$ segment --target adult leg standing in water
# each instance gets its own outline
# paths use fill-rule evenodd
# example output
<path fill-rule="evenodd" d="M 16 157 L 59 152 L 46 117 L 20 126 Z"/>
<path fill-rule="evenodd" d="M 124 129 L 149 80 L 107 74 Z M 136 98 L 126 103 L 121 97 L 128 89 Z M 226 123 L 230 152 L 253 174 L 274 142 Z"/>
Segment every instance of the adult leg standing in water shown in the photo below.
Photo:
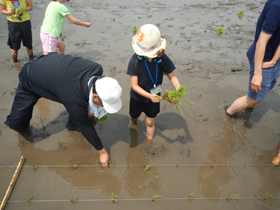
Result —
<path fill-rule="evenodd" d="M 274 54 L 278 56 L 278 53 L 275 53 L 279 45 L 280 41 L 280 19 L 279 15 L 280 9 L 280 2 L 272 0 L 268 0 L 264 7 L 264 8 L 259 17 L 256 28 L 255 39 L 253 43 L 247 52 L 247 56 L 249 60 L 250 66 L 250 75 L 248 91 L 247 95 L 241 97 L 235 100 L 231 106 L 226 111 L 228 115 L 232 116 L 233 114 L 246 108 L 254 108 L 261 100 L 265 99 L 267 92 L 273 88 L 277 81 L 279 74 L 280 68 L 280 64 L 279 59 L 272 68 L 266 68 L 270 65 L 263 63 L 266 62 L 270 62 L 274 59 Z"/>

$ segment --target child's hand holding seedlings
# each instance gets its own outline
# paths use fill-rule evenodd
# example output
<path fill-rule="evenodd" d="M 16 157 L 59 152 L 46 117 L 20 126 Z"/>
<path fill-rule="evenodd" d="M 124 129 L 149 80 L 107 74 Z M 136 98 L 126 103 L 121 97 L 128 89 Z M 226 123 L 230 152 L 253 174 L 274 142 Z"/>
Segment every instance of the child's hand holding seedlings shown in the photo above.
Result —
<path fill-rule="evenodd" d="M 159 103 L 162 99 L 163 98 L 155 94 L 150 94 L 150 100 L 154 103 Z"/>
<path fill-rule="evenodd" d="M 15 11 L 13 7 L 12 10 L 8 12 L 7 16 L 8 15 L 15 15 Z"/>

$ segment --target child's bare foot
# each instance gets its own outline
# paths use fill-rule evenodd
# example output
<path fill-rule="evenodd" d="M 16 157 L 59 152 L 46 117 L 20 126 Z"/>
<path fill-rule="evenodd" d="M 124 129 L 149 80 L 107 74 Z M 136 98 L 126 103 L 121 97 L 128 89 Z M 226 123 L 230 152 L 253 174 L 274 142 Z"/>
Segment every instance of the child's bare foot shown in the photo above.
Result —
<path fill-rule="evenodd" d="M 280 161 L 280 154 L 279 154 L 273 159 L 272 163 L 275 165 L 279 165 Z"/>
<path fill-rule="evenodd" d="M 275 66 L 276 62 L 272 61 L 268 61 L 270 62 L 263 62 L 262 64 L 262 68 L 266 69 L 267 68 L 271 68 Z"/>

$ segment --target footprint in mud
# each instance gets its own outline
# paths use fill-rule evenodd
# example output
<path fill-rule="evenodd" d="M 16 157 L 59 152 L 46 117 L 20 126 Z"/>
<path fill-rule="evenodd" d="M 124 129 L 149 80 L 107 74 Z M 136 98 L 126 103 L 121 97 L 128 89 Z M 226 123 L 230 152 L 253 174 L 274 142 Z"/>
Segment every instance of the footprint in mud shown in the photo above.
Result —
<path fill-rule="evenodd" d="M 153 147 L 155 146 L 150 147 L 148 146 L 142 148 L 142 150 L 146 159 L 150 159 L 163 154 L 166 150 L 166 148 L 164 144 L 162 144 L 158 146 Z"/>
<path fill-rule="evenodd" d="M 187 158 L 188 158 L 190 154 L 190 150 L 186 148 L 182 148 L 181 150 L 180 148 L 180 152 L 182 155 L 183 156 Z"/>
<path fill-rule="evenodd" d="M 16 91 L 16 88 L 13 88 L 13 89 L 5 91 L 2 95 L 4 96 L 8 91 L 11 96 L 15 95 Z"/>

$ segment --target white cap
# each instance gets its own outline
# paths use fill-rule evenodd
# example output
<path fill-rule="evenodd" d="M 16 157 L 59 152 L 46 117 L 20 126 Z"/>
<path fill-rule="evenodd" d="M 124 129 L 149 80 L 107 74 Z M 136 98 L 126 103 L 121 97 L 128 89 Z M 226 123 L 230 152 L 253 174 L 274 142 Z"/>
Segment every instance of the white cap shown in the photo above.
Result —
<path fill-rule="evenodd" d="M 104 77 L 100 79 L 98 79 L 95 83 L 96 92 L 102 101 L 103 105 L 105 109 L 108 113 L 113 113 L 117 112 L 121 109 L 122 105 L 121 97 L 122 91 L 122 89 L 119 84 L 117 80 L 109 77 Z"/>

